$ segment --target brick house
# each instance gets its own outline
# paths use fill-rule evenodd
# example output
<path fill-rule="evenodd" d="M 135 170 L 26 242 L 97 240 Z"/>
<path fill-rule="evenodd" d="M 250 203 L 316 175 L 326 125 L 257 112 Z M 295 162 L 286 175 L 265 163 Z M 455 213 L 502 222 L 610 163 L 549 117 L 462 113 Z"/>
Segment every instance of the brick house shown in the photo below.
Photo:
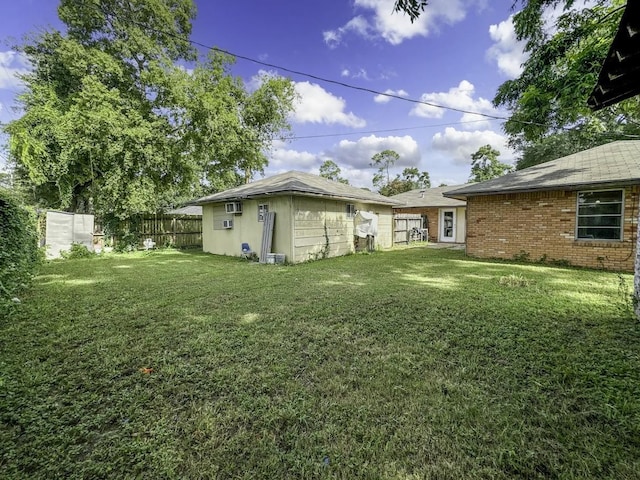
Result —
<path fill-rule="evenodd" d="M 466 222 L 465 215 L 466 205 L 465 201 L 443 196 L 443 192 L 460 187 L 460 186 L 449 186 L 425 189 L 418 189 L 389 197 L 398 204 L 393 209 L 394 214 L 420 214 L 422 218 L 422 228 L 428 229 L 428 239 L 432 242 L 441 242 L 464 243 L 465 239 Z"/>
<path fill-rule="evenodd" d="M 505 175 L 501 177 L 445 192 L 445 196 L 467 201 L 467 226 L 466 249 L 468 255 L 482 258 L 527 259 L 533 261 L 564 261 L 572 265 L 614 270 L 633 271 L 636 246 L 636 236 L 640 187 L 640 140 L 614 142 Z"/>

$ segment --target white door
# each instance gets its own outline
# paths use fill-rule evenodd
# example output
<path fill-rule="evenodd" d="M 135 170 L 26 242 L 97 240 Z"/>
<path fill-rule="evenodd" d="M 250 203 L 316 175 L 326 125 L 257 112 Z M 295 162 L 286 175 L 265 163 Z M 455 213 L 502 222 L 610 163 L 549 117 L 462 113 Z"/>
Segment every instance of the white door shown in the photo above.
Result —
<path fill-rule="evenodd" d="M 440 229 L 439 242 L 455 242 L 456 213 L 455 209 L 440 209 Z"/>

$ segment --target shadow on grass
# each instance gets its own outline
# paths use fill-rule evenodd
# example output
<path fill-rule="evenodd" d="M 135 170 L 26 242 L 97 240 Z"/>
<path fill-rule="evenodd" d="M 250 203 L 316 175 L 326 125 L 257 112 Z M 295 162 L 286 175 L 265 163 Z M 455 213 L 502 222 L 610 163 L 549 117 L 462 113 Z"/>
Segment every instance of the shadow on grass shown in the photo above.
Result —
<path fill-rule="evenodd" d="M 192 252 L 158 252 L 46 265 L 15 321 L 0 325 L 0 373 L 6 393 L 0 403 L 0 443 L 8 476 L 37 478 L 114 476 L 197 477 L 208 471 L 212 477 L 299 477 L 372 478 L 405 474 L 418 478 L 606 477 L 632 478 L 640 467 L 640 426 L 640 336 L 638 324 L 625 318 L 616 298 L 620 278 L 610 273 L 467 260 L 461 252 L 411 249 L 362 256 L 351 256 L 292 266 L 252 265 L 237 259 Z M 500 277 L 519 274 L 532 281 L 528 287 L 516 288 L 500 285 Z"/>

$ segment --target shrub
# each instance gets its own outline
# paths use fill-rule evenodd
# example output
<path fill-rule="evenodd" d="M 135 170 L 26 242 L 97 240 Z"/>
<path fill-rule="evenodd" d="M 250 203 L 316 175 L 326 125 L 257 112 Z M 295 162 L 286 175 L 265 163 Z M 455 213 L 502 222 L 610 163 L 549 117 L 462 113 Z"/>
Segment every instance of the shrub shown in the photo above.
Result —
<path fill-rule="evenodd" d="M 35 212 L 26 207 L 7 189 L 0 188 L 0 313 L 9 313 L 13 305 L 19 302 L 17 295 L 29 285 L 31 280 L 44 258 L 43 251 L 39 248 L 38 241 L 37 222 Z"/>
<path fill-rule="evenodd" d="M 95 253 L 91 251 L 85 246 L 81 244 L 77 243 L 73 243 L 69 251 L 61 251 L 61 256 L 65 259 L 71 259 L 86 258 L 91 257 L 95 255 Z"/>
<path fill-rule="evenodd" d="M 513 259 L 518 262 L 529 262 L 530 260 L 530 254 L 524 250 L 520 250 L 520 252 L 516 254 L 513 255 Z"/>

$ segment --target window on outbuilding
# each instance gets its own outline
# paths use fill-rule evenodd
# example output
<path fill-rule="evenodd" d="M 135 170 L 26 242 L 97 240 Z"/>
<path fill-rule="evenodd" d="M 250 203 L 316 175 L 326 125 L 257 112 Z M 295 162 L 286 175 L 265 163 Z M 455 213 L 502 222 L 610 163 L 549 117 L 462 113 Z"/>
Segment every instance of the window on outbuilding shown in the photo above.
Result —
<path fill-rule="evenodd" d="M 346 204 L 346 214 L 347 218 L 354 218 L 356 214 L 355 204 Z"/>
<path fill-rule="evenodd" d="M 258 222 L 264 222 L 267 212 L 268 214 L 269 209 L 268 204 L 259 204 L 258 207 Z"/>
<path fill-rule="evenodd" d="M 623 214 L 623 190 L 606 190 L 600 191 L 578 192 L 577 221 L 576 238 L 582 240 L 622 240 Z"/>

